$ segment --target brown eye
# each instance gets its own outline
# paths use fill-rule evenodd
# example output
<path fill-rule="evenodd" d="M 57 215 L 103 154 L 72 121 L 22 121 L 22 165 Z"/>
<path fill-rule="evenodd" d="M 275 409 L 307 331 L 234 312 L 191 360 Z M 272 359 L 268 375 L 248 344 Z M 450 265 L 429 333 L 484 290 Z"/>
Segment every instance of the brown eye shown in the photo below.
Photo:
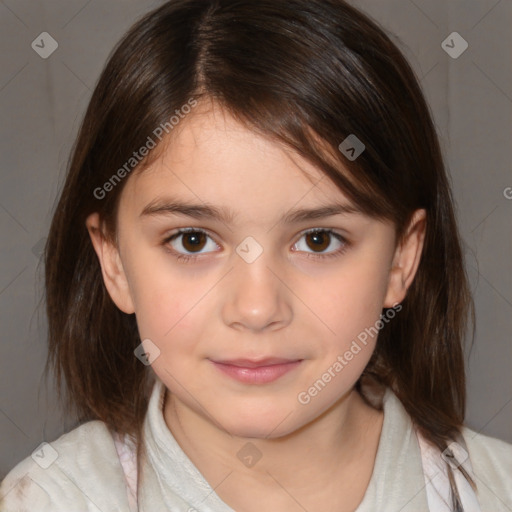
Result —
<path fill-rule="evenodd" d="M 205 234 L 201 232 L 188 232 L 183 234 L 182 243 L 183 246 L 187 251 L 192 252 L 202 249 L 206 242 L 206 238 L 207 238 Z"/>
<path fill-rule="evenodd" d="M 169 244 L 172 248 L 174 252 L 184 256 L 189 255 L 201 254 L 204 252 L 210 252 L 219 248 L 213 240 L 205 231 L 196 228 L 194 229 L 185 229 L 181 230 L 164 240 L 165 245 Z M 204 251 L 204 249 L 209 249 L 211 250 Z"/>
<path fill-rule="evenodd" d="M 331 240 L 331 234 L 325 231 L 319 231 L 317 232 L 311 232 L 306 234 L 307 246 L 314 250 L 321 252 L 328 248 L 330 244 Z"/>
<path fill-rule="evenodd" d="M 350 244 L 343 236 L 330 229 L 314 229 L 303 233 L 301 238 L 295 245 L 293 250 L 304 252 L 306 256 L 321 258 L 340 256 Z"/>

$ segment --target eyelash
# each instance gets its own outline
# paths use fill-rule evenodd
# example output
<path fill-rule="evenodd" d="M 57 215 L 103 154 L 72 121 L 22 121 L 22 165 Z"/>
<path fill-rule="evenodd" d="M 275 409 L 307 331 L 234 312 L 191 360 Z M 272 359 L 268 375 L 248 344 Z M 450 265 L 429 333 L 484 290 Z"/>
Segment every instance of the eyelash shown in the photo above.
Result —
<path fill-rule="evenodd" d="M 319 259 L 338 257 L 342 255 L 350 245 L 350 244 L 346 238 L 331 229 L 323 228 L 314 228 L 301 233 L 301 238 L 306 235 L 316 233 L 325 233 L 331 235 L 343 244 L 342 247 L 334 251 L 325 254 L 319 253 L 319 254 L 304 252 L 308 258 Z M 164 239 L 162 243 L 166 248 L 165 250 L 173 255 L 179 263 L 187 263 L 197 259 L 201 256 L 179 253 L 171 249 L 167 249 L 167 244 L 171 241 L 183 234 L 192 233 L 202 233 L 213 239 L 208 233 L 208 232 L 200 228 L 186 228 L 178 231 L 172 235 Z"/>

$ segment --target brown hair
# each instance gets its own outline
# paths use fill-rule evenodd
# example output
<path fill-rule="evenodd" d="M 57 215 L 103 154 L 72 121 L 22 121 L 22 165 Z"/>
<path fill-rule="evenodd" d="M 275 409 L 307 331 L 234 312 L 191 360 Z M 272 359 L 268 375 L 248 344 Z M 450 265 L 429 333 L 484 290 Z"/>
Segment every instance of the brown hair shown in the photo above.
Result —
<path fill-rule="evenodd" d="M 53 364 L 60 390 L 64 377 L 68 392 L 67 409 L 76 411 L 79 421 L 99 419 L 116 432 L 132 434 L 139 442 L 154 375 L 132 353 L 140 342 L 134 315 L 126 315 L 115 306 L 104 285 L 98 261 L 85 225 L 86 216 L 97 211 L 113 239 L 116 231 L 116 210 L 126 177 L 100 199 L 94 191 L 108 181 L 174 112 L 192 99 L 213 99 L 253 130 L 289 146 L 320 168 L 365 214 L 394 221 L 399 242 L 415 209 L 426 209 L 426 235 L 419 268 L 398 315 L 381 330 L 375 352 L 363 374 L 394 390 L 417 427 L 442 450 L 461 429 L 465 410 L 465 377 L 462 345 L 469 311 L 474 315 L 455 217 L 452 197 L 437 136 L 429 109 L 413 71 L 395 44 L 373 20 L 341 0 L 170 0 L 137 22 L 116 46 L 95 88 L 72 153 L 67 176 L 53 219 L 45 252 L 47 313 L 49 322 L 49 364 Z M 338 148 L 339 144 L 352 133 L 365 144 L 365 150 L 355 161 L 348 160 Z M 137 166 L 138 173 L 158 154 L 156 150 Z"/>

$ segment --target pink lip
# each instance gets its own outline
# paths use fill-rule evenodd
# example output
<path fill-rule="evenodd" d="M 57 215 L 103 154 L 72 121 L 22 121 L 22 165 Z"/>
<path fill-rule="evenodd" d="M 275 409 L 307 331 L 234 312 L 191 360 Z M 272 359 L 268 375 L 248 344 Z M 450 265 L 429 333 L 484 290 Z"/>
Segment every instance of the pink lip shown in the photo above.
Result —
<path fill-rule="evenodd" d="M 290 371 L 294 369 L 300 364 L 302 360 L 290 360 L 273 358 L 269 358 L 258 361 L 246 360 L 242 359 L 226 361 L 212 361 L 215 367 L 229 376 L 241 382 L 251 384 L 262 384 L 271 382 L 276 380 Z"/>

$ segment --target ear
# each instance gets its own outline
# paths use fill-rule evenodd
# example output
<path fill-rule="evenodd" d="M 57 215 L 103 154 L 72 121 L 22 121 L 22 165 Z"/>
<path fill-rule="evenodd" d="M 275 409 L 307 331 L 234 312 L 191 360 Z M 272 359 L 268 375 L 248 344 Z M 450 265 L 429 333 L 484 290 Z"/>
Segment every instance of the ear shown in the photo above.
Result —
<path fill-rule="evenodd" d="M 390 271 L 387 291 L 383 307 L 390 308 L 403 301 L 406 296 L 408 288 L 412 283 L 417 271 L 421 257 L 424 241 L 426 226 L 426 211 L 422 209 L 415 211 L 407 228 L 404 237 L 398 245 L 395 251 Z"/>
<path fill-rule="evenodd" d="M 86 218 L 86 225 L 93 245 L 101 266 L 103 279 L 108 292 L 113 301 L 121 311 L 130 314 L 135 312 L 133 302 L 126 275 L 123 267 L 118 248 L 105 236 L 98 213 L 93 213 Z"/>

